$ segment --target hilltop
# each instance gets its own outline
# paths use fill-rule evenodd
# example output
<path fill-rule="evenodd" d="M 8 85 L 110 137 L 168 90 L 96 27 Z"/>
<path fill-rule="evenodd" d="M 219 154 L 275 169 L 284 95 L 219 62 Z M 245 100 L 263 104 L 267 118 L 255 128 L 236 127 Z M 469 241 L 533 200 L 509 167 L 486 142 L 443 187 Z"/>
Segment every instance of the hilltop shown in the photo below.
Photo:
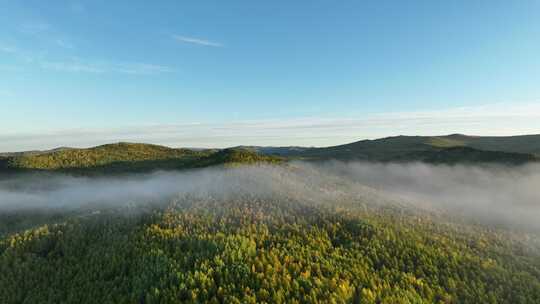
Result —
<path fill-rule="evenodd" d="M 414 179 L 403 178 L 420 172 L 413 168 L 380 175 L 380 179 L 397 176 L 398 183 L 378 184 L 376 173 L 386 167 L 419 167 L 370 164 L 374 169 L 366 171 L 347 170 L 357 164 L 337 164 L 291 163 L 286 166 L 237 166 L 246 164 L 277 163 L 290 159 L 362 159 L 396 161 L 420 160 L 431 163 L 523 162 L 537 159 L 533 154 L 482 150 L 466 145 L 459 135 L 441 137 L 395 137 L 324 148 L 290 148 L 296 156 L 279 157 L 265 153 L 288 148 L 245 147 L 216 150 L 175 149 L 163 146 L 131 143 L 116 143 L 85 149 L 63 149 L 38 153 L 32 152 L 2 157 L 4 168 L 17 172 L 51 171 L 70 174 L 20 174 L 0 182 L 0 205 L 6 208 L 0 214 L 0 274 L 0 297 L 3 303 L 125 303 L 491 303 L 540 303 L 540 241 L 536 221 L 537 208 L 527 203 L 538 197 L 530 192 L 516 193 L 535 186 L 534 174 L 516 179 L 520 170 L 493 170 L 517 173 L 492 175 L 473 166 L 472 171 L 438 166 L 423 166 L 437 169 L 439 173 L 421 174 Z M 215 170 L 195 170 L 114 176 L 119 173 L 216 167 Z M 431 196 L 414 199 L 416 181 L 426 185 Z M 464 188 L 452 182 L 477 169 L 484 173 L 463 182 Z M 494 194 L 493 190 L 501 186 L 500 177 L 508 184 Z M 82 178 L 68 175 L 102 175 Z M 359 180 L 356 173 L 370 177 Z M 466 183 L 481 178 L 481 183 Z M 504 193 L 501 201 L 494 199 Z"/>
<path fill-rule="evenodd" d="M 143 172 L 157 170 L 169 170 L 221 165 L 250 164 L 258 162 L 279 162 L 280 158 L 273 156 L 262 155 L 250 150 L 240 149 L 232 149 L 216 150 L 212 149 L 198 150 L 179 148 L 173 148 L 157 145 L 137 143 L 122 143 L 109 144 L 83 149 L 57 149 L 41 153 L 24 153 L 0 158 L 0 167 L 5 171 L 57 171 L 75 173 L 106 173 Z"/>
<path fill-rule="evenodd" d="M 0 172 L 45 170 L 87 174 L 94 173 L 146 172 L 156 170 L 173 170 L 220 165 L 251 164 L 259 162 L 276 163 L 288 160 L 322 161 L 324 160 L 392 162 L 422 162 L 439 164 L 471 164 L 491 163 L 517 165 L 540 160 L 540 135 L 534 135 L 503 137 L 484 137 L 453 134 L 444 136 L 399 136 L 370 140 L 363 140 L 347 144 L 321 148 L 307 147 L 276 147 L 242 146 L 225 149 L 197 149 L 175 148 L 150 144 L 122 142 L 83 149 L 69 148 L 64 147 L 46 151 L 35 151 L 0 154 Z"/>
<path fill-rule="evenodd" d="M 540 135 L 513 136 L 507 137 L 491 137 L 469 136 L 457 134 L 442 136 L 400 136 L 390 137 L 373 140 L 363 140 L 347 144 L 320 148 L 309 148 L 299 149 L 295 147 L 269 148 L 260 147 L 256 150 L 272 155 L 278 155 L 309 160 L 323 160 L 328 159 L 351 160 L 381 161 L 385 162 L 394 161 L 419 161 L 439 163 L 484 162 L 490 162 L 518 164 L 537 160 L 540 155 Z"/>

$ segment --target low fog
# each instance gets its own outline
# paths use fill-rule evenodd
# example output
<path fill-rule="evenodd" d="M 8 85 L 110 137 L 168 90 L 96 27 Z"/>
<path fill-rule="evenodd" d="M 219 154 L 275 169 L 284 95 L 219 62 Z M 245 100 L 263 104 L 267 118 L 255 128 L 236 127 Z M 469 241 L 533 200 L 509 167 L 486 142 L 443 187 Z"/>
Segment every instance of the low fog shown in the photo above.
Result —
<path fill-rule="evenodd" d="M 423 163 L 393 164 L 371 163 L 357 163 L 327 162 L 318 166 L 321 170 L 374 188 L 392 197 L 397 197 L 413 203 L 418 206 L 428 207 L 446 211 L 456 215 L 483 222 L 512 227 L 524 227 L 540 230 L 540 164 L 531 164 L 517 167 L 513 166 L 499 166 L 431 165 Z"/>
<path fill-rule="evenodd" d="M 438 166 L 417 163 L 411 164 L 389 164 L 328 162 L 316 164 L 296 162 L 282 166 L 258 166 L 234 168 L 205 169 L 176 172 L 162 172 L 112 177 L 77 177 L 55 174 L 18 175 L 0 180 L 0 212 L 35 209 L 69 209 L 92 206 L 121 206 L 141 203 L 166 202 L 180 195 L 211 196 L 227 199 L 243 193 L 279 199 L 285 197 L 308 203 L 329 202 L 346 199 L 372 204 L 392 204 L 432 210 L 440 210 L 465 218 L 499 225 L 540 230 L 540 165 L 516 167 Z"/>

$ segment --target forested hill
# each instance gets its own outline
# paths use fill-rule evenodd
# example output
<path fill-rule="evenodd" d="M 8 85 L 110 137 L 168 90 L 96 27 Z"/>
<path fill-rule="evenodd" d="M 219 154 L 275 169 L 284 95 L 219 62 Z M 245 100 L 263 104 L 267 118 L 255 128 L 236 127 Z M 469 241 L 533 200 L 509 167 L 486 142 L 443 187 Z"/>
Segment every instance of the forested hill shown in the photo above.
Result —
<path fill-rule="evenodd" d="M 0 184 L 0 206 L 10 206 L 0 214 L 0 303 L 346 303 L 540 303 L 540 239 L 537 230 L 529 231 L 520 217 L 510 226 L 494 219 L 474 216 L 478 212 L 454 212 L 433 205 L 402 200 L 349 178 L 313 165 L 253 166 L 237 168 L 236 164 L 279 163 L 283 159 L 246 149 L 201 150 L 175 149 L 154 145 L 119 143 L 87 149 L 67 149 L 42 153 L 22 154 L 1 159 L 6 170 L 46 170 L 84 174 L 107 173 L 94 179 L 52 174 L 21 175 Z M 432 143 L 433 149 L 415 149 L 414 138 L 397 138 L 399 145 L 391 139 L 381 140 L 388 147 L 379 151 L 396 159 L 405 156 L 432 162 L 455 158 L 459 161 L 485 161 L 487 155 L 506 158 L 512 152 L 484 151 L 465 146 Z M 184 174 L 141 174 L 110 178 L 109 173 L 204 167 L 223 166 L 214 170 L 190 170 Z M 128 192 L 148 186 L 154 196 L 118 196 L 118 192 Z M 508 209 L 520 210 L 511 196 Z M 477 210 L 487 205 L 479 204 L 464 211 Z M 168 193 L 166 185 L 173 185 L 174 191 Z"/>
<path fill-rule="evenodd" d="M 534 135 L 503 137 L 491 137 L 469 136 L 458 134 L 443 136 L 400 136 L 390 137 L 373 140 L 364 140 L 342 145 L 321 148 L 273 147 L 252 147 L 256 151 L 270 155 L 278 155 L 313 160 L 335 159 L 346 160 L 391 161 L 420 161 L 438 163 L 455 163 L 470 162 L 477 163 L 488 162 L 512 164 L 520 164 L 531 161 L 538 161 L 540 154 L 540 135 Z"/>
<path fill-rule="evenodd" d="M 176 149 L 157 145 L 134 143 L 118 143 L 104 145 L 86 149 L 65 149 L 44 153 L 22 153 L 17 155 L 0 158 L 0 168 L 4 171 L 56 171 L 76 173 L 108 173 L 143 172 L 157 170 L 168 170 L 203 167 L 217 165 L 231 165 L 243 163 L 270 162 L 274 163 L 280 161 L 279 157 L 261 155 L 251 151 L 241 149 L 207 150 Z"/>
<path fill-rule="evenodd" d="M 396 202 L 387 202 L 374 193 L 347 180 L 310 171 L 252 167 L 239 170 L 232 168 L 225 173 L 190 177 L 203 184 L 205 192 L 191 192 L 168 201 L 136 204 L 118 201 L 109 208 L 93 205 L 73 211 L 65 210 L 0 212 L 0 303 L 311 303 L 390 303 L 394 304 L 423 303 L 540 303 L 540 260 L 537 235 L 525 234 L 456 221 L 442 214 L 433 214 Z"/>
<path fill-rule="evenodd" d="M 446 136 L 446 140 L 455 140 L 457 144 L 483 150 L 508 152 L 523 153 L 527 153 L 536 155 L 540 155 L 540 135 L 505 136 L 495 137 L 469 136 L 457 134 Z"/>
<path fill-rule="evenodd" d="M 331 160 L 358 160 L 382 162 L 421 162 L 441 164 L 473 164 L 489 163 L 519 165 L 540 160 L 540 135 L 515 136 L 511 137 L 482 137 L 453 134 L 454 135 L 432 137 L 414 136 L 400 136 L 371 140 L 363 140 L 348 144 L 321 148 L 293 147 L 273 147 L 243 146 L 223 150 L 211 149 L 197 150 L 136 143 L 123 143 L 109 144 L 86 149 L 60 148 L 48 151 L 35 151 L 15 153 L 5 153 L 0 155 L 0 172 L 38 170 L 59 171 L 77 173 L 108 173 L 141 172 L 156 170 L 170 170 L 239 163 L 269 162 L 273 163 L 289 159 L 299 159 L 308 161 Z"/>

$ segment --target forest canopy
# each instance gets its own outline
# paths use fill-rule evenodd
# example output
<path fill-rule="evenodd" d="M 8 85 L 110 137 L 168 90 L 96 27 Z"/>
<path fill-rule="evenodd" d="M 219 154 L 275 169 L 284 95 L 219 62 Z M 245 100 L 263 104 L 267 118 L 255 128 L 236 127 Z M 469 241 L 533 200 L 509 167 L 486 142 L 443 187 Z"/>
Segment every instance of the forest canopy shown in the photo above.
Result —
<path fill-rule="evenodd" d="M 23 179 L 1 183 L 0 187 L 20 192 L 37 191 L 42 197 L 50 193 L 64 195 L 59 186 L 88 196 L 94 192 L 75 186 L 74 181 L 113 196 L 113 200 L 88 201 L 71 207 L 4 209 L 0 215 L 0 297 L 5 303 L 373 303 L 538 303 L 540 299 L 540 244 L 536 233 L 459 219 L 439 208 L 429 208 L 396 199 L 381 192 L 320 168 L 292 164 L 273 166 L 260 164 L 193 171 L 180 179 L 141 182 L 139 176 L 133 181 L 107 179 L 94 185 L 94 178 L 56 179 L 47 175 L 46 180 L 21 187 Z M 139 189 L 141 197 L 118 197 L 127 189 Z M 141 196 L 149 189 L 158 189 L 162 196 Z M 171 185 L 172 192 L 162 185 Z"/>

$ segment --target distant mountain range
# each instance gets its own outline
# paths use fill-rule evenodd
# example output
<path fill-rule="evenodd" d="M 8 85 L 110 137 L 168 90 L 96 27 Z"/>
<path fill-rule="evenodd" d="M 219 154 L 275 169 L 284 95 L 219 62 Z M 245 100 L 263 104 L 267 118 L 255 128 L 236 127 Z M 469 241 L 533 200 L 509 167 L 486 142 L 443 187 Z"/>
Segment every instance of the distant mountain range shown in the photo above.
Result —
<path fill-rule="evenodd" d="M 453 134 L 444 136 L 400 136 L 390 137 L 373 140 L 364 140 L 342 145 L 319 148 L 285 147 L 246 147 L 263 154 L 312 160 L 320 160 L 333 159 L 344 160 L 389 161 L 419 161 L 449 163 L 466 162 L 491 162 L 520 163 L 537 160 L 540 156 L 540 135 L 534 135 L 499 137 L 470 136 L 459 134 Z"/>
<path fill-rule="evenodd" d="M 84 149 L 80 149 L 63 147 L 46 151 L 34 151 L 0 154 L 0 172 L 25 171 L 57 171 L 81 173 L 110 173 L 139 172 L 155 170 L 170 170 L 211 166 L 261 162 L 278 162 L 289 160 L 322 161 L 327 160 L 393 162 L 419 162 L 447 164 L 472 164 L 489 163 L 517 165 L 540 160 L 540 135 L 513 136 L 507 137 L 484 137 L 453 134 L 445 136 L 400 136 L 371 140 L 364 140 L 342 145 L 321 148 L 305 147 L 277 147 L 243 146 L 226 149 L 199 149 L 171 148 L 163 146 L 147 144 L 125 143 L 110 144 Z"/>

